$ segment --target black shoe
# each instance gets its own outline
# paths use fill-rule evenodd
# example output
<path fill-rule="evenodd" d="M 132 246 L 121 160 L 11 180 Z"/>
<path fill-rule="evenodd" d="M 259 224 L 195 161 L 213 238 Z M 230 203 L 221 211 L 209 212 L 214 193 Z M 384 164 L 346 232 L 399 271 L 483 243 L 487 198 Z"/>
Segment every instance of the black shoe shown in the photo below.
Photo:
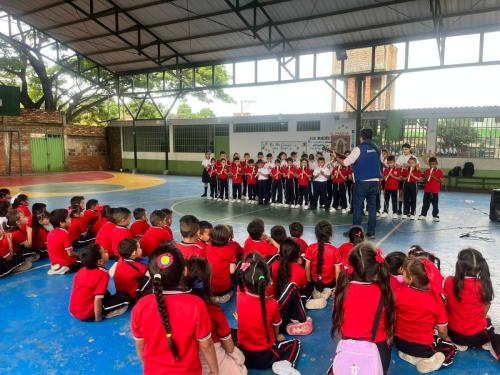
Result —
<path fill-rule="evenodd" d="M 318 209 L 316 207 L 312 208 L 314 207 L 310 207 L 306 210 L 316 211 Z"/>
<path fill-rule="evenodd" d="M 206 192 L 205 194 L 201 195 L 201 197 L 207 197 L 207 196 Z"/>
<path fill-rule="evenodd" d="M 366 237 L 370 240 L 372 240 L 376 239 L 376 237 L 375 232 L 367 232 L 367 233 Z"/>

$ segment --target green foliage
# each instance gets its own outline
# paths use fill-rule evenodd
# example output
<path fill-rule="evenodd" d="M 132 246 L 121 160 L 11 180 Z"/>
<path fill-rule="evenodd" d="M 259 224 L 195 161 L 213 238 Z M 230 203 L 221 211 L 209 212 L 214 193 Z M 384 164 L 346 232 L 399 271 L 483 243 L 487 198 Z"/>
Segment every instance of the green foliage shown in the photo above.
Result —
<path fill-rule="evenodd" d="M 172 118 L 179 119 L 190 119 L 207 118 L 211 118 L 216 117 L 215 113 L 211 109 L 207 107 L 203 108 L 197 113 L 192 112 L 192 108 L 186 103 L 181 103 L 177 108 L 176 114 L 172 116 Z"/>
<path fill-rule="evenodd" d="M 437 136 L 442 147 L 446 149 L 453 148 L 459 150 L 475 141 L 478 135 L 477 129 L 472 127 L 470 119 L 461 122 L 455 121 L 458 119 L 445 119 L 438 123 L 437 132 Z"/>

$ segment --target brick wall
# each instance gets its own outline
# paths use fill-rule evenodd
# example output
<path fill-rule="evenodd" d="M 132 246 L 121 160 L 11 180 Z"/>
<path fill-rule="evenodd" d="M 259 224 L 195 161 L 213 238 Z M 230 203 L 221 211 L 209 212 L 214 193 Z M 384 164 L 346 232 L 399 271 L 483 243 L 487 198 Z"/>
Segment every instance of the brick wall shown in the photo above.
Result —
<path fill-rule="evenodd" d="M 48 112 L 41 110 L 31 110 L 21 109 L 21 116 L 6 116 L 0 117 L 0 155 L 0 175 L 6 174 L 8 170 L 8 159 L 11 137 L 12 141 L 11 168 L 13 174 L 19 174 L 19 144 L 21 148 L 21 163 L 23 173 L 32 173 L 32 164 L 30 147 L 32 134 L 59 134 L 64 136 L 65 156 L 65 169 L 69 171 L 96 170 L 104 170 L 108 169 L 107 145 L 105 128 L 70 124 L 65 124 L 64 117 L 60 112 Z M 5 131 L 14 131 L 11 134 Z"/>

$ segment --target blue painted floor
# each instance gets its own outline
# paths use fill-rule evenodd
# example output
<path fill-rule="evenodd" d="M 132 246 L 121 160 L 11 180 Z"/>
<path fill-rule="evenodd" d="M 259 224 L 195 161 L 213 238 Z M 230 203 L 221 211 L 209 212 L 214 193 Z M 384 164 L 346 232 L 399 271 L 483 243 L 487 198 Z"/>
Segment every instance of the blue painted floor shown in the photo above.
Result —
<path fill-rule="evenodd" d="M 0 330 L 0 373 L 21 374 L 99 374 L 110 373 L 141 374 L 141 366 L 136 356 L 129 328 L 129 314 L 99 323 L 82 323 L 72 318 L 67 312 L 72 276 L 47 276 L 47 261 L 35 263 L 35 268 L 23 274 L 14 275 L 0 280 L 0 315 L 3 320 Z M 442 222 L 438 223 L 426 222 L 401 222 L 383 218 L 378 222 L 377 239 L 385 253 L 397 250 L 407 250 L 411 244 L 419 244 L 428 250 L 434 251 L 442 260 L 443 273 L 447 275 L 453 270 L 457 252 L 463 248 L 472 246 L 482 251 L 489 263 L 496 292 L 500 294 L 500 225 L 491 223 L 486 214 L 489 208 L 489 196 L 483 194 L 443 193 L 440 200 Z M 175 210 L 173 233 L 178 238 L 178 218 L 188 212 L 213 221 L 233 224 L 237 240 L 244 241 L 246 223 L 254 217 L 263 217 L 267 224 L 282 224 L 286 226 L 297 218 L 306 224 L 305 240 L 313 241 L 313 226 L 316 219 L 326 214 L 279 208 L 265 208 L 241 203 L 227 204 L 199 199 L 201 187 L 198 178 L 168 176 L 166 184 L 148 189 L 115 193 L 87 195 L 111 206 L 143 207 L 150 211 L 156 208 L 170 207 Z M 310 336 L 302 338 L 303 350 L 298 366 L 303 374 L 325 374 L 336 345 L 329 337 L 331 306 L 323 310 L 310 312 L 314 322 L 314 333 Z M 457 354 L 455 363 L 449 368 L 439 372 L 443 374 L 500 374 L 500 366 L 488 353 L 480 350 Z M 329 217 L 336 226 L 335 245 L 344 242 L 341 233 L 347 228 L 350 217 L 331 213 Z M 414 367 L 401 361 L 394 352 L 389 374 L 417 374 Z M 50 209 L 68 206 L 69 197 L 36 198 L 49 205 Z M 500 331 L 500 303 L 495 300 L 489 313 Z M 478 230 L 484 231 L 476 235 L 491 240 L 458 238 L 461 234 Z M 231 324 L 236 326 L 232 315 L 235 307 L 232 301 L 224 307 Z M 253 370 L 250 374 L 271 374 Z"/>

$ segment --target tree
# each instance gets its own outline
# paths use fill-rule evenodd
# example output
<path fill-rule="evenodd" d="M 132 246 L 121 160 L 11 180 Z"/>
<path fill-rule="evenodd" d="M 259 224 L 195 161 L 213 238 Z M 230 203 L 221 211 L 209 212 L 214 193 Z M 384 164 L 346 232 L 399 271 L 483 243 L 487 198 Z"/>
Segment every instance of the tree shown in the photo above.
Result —
<path fill-rule="evenodd" d="M 186 103 L 181 103 L 177 108 L 176 114 L 172 116 L 172 118 L 179 119 L 188 119 L 207 118 L 211 118 L 216 117 L 215 113 L 209 108 L 206 107 L 201 109 L 200 111 L 196 113 L 192 112 L 192 108 Z"/>
<path fill-rule="evenodd" d="M 450 153 L 462 152 L 465 147 L 477 140 L 477 130 L 472 126 L 471 119 L 466 119 L 462 122 L 458 122 L 457 119 L 443 119 L 438 123 L 437 132 L 437 136 L 442 152 L 446 153 Z"/>
<path fill-rule="evenodd" d="M 0 85 L 19 85 L 21 92 L 21 105 L 25 108 L 43 108 L 50 111 L 54 110 L 65 111 L 67 122 L 80 122 L 88 124 L 101 123 L 107 119 L 119 117 L 118 106 L 114 101 L 112 95 L 112 90 L 106 90 L 100 85 L 96 84 L 99 72 L 96 65 L 87 58 L 79 58 L 70 50 L 60 46 L 58 53 L 70 56 L 65 60 L 66 65 L 80 68 L 84 77 L 79 76 L 55 64 L 45 57 L 48 48 L 55 55 L 55 47 L 50 45 L 53 41 L 41 33 L 34 33 L 31 28 L 21 22 L 12 23 L 12 37 L 0 32 Z M 221 89 L 208 91 L 200 91 L 189 94 L 207 103 L 217 100 L 228 102 L 235 101 Z M 162 85 L 162 73 L 152 73 L 147 81 L 145 74 L 134 76 L 134 84 L 136 88 L 144 87 L 148 81 L 151 90 L 158 90 Z M 196 85 L 207 85 L 211 83 L 211 68 L 196 68 Z M 140 118 L 158 118 L 160 114 L 150 100 L 143 103 Z M 229 79 L 228 74 L 223 66 L 218 66 L 215 70 L 215 79 L 217 83 L 226 83 Z M 132 113 L 136 113 L 142 101 L 136 97 L 126 102 Z M 184 80 L 191 82 L 191 70 L 185 73 Z M 158 103 L 161 112 L 166 112 L 166 108 Z M 173 79 L 167 86 L 174 87 Z M 104 74 L 101 69 L 100 74 Z"/>

